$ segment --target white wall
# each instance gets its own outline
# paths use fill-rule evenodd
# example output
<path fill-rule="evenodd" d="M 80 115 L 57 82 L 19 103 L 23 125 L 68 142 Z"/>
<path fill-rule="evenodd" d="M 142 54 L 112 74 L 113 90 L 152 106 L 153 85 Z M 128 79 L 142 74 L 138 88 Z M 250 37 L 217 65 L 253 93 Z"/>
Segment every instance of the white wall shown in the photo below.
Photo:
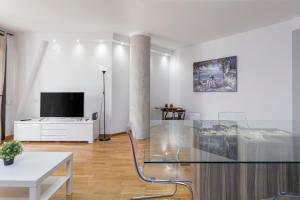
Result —
<path fill-rule="evenodd" d="M 203 119 L 217 119 L 218 112 L 226 112 L 231 111 L 242 112 L 246 112 L 248 119 L 266 119 L 270 120 L 285 119 L 287 120 L 292 119 L 292 31 L 300 26 L 300 18 L 286 22 L 224 38 L 191 46 L 176 50 L 170 69 L 170 101 L 183 107 L 189 110 L 201 112 Z M 232 93 L 193 93 L 193 62 L 218 58 L 226 57 L 229 56 L 238 56 L 238 92 Z"/>
<path fill-rule="evenodd" d="M 106 109 L 108 122 L 112 117 L 112 103 L 111 98 L 112 76 L 112 50 L 112 42 L 96 42 L 96 39 L 107 39 L 107 36 L 102 34 L 92 36 L 89 34 L 70 34 L 66 35 L 48 34 L 36 34 L 26 33 L 17 35 L 18 45 L 18 72 L 19 70 L 18 79 L 19 106 L 17 110 L 21 110 L 18 119 L 25 118 L 32 118 L 40 116 L 40 92 L 85 92 L 85 102 L 84 117 L 90 117 L 93 112 L 99 112 L 102 99 L 102 74 L 97 66 L 107 66 L 108 71 L 106 75 L 107 102 Z M 43 60 L 33 85 L 30 86 L 28 80 L 33 72 L 33 66 L 41 44 L 45 40 L 50 41 Z M 32 87 L 28 91 L 30 92 L 28 98 L 24 98 L 24 92 L 28 87 Z M 25 101 L 25 105 L 24 109 L 20 108 L 21 101 Z M 108 126 L 107 131 L 111 133 L 112 127 Z M 76 43 L 76 39 L 80 39 L 80 43 Z M 52 42 L 54 38 L 56 42 Z"/>
<path fill-rule="evenodd" d="M 292 47 L 293 53 L 293 66 L 292 71 L 293 75 L 293 87 L 292 94 L 293 100 L 292 98 L 293 106 L 293 121 L 294 119 L 293 128 L 293 132 L 299 134 L 300 134 L 300 126 L 299 122 L 300 118 L 300 78 L 299 80 L 300 72 L 300 29 L 293 31 L 293 49 Z M 295 144 L 296 145 L 297 145 L 296 141 Z"/>
<path fill-rule="evenodd" d="M 14 36 L 7 35 L 7 57 L 6 78 L 6 120 L 5 129 L 6 136 L 12 134 L 13 132 L 13 123 L 16 116 L 16 74 L 16 69 L 17 65 L 16 60 L 16 41 Z"/>
<path fill-rule="evenodd" d="M 219 111 L 237 111 L 246 112 L 249 119 L 292 119 L 292 31 L 300 27 L 300 18 L 286 22 L 212 41 L 190 46 L 176 50 L 174 56 L 168 57 L 152 52 L 151 57 L 151 119 L 161 119 L 160 112 L 154 109 L 154 107 L 170 103 L 195 111 L 201 112 L 203 119 L 216 119 Z M 39 117 L 40 91 L 82 91 L 86 93 L 85 106 L 85 116 L 90 117 L 91 113 L 100 110 L 102 89 L 102 79 L 101 74 L 96 67 L 100 65 L 108 66 L 107 81 L 107 132 L 112 133 L 124 131 L 128 122 L 128 82 L 129 50 L 128 46 L 112 43 L 113 34 L 107 33 L 57 34 L 53 33 L 47 34 L 21 33 L 16 35 L 17 41 L 17 74 L 16 97 L 14 102 L 19 110 L 21 102 L 25 101 L 25 107 L 15 119 L 34 117 Z M 192 69 L 193 62 L 229 56 L 238 55 L 238 93 L 193 93 Z M 37 77 L 32 88 L 27 82 L 32 73 L 34 63 L 43 39 L 50 42 Z M 28 87 L 30 92 L 28 99 L 21 99 Z M 56 39 L 57 43 L 51 43 L 52 39 Z M 79 38 L 80 45 L 74 41 Z M 97 40 L 106 40 L 100 44 Z"/>
<path fill-rule="evenodd" d="M 167 103 L 169 103 L 169 67 L 170 57 L 156 53 L 153 52 L 151 58 L 151 67 L 150 72 L 151 76 L 150 83 L 150 119 L 153 120 L 160 120 L 161 118 L 161 112 L 158 110 L 154 108 L 163 106 Z"/>
<path fill-rule="evenodd" d="M 113 104 L 112 111 L 113 119 L 110 123 L 113 128 L 113 132 L 120 132 L 124 131 L 127 126 L 129 122 L 129 71 L 128 73 L 129 67 L 129 47 L 126 45 L 117 44 L 113 44 L 113 74 L 112 97 Z"/>
<path fill-rule="evenodd" d="M 300 30 L 297 30 L 293 32 L 293 120 L 300 120 L 300 78 L 299 80 L 300 74 Z"/>
<path fill-rule="evenodd" d="M 129 64 L 129 47 L 126 45 L 112 42 L 113 34 L 97 33 L 72 33 L 66 34 L 46 33 L 20 33 L 16 35 L 17 43 L 18 66 L 17 73 L 17 110 L 20 112 L 16 119 L 40 117 L 40 92 L 58 92 L 71 91 L 85 92 L 85 117 L 90 117 L 93 112 L 102 111 L 101 107 L 102 103 L 102 74 L 97 68 L 97 66 L 104 66 L 108 67 L 106 75 L 106 105 L 107 133 L 115 133 L 125 131 L 129 120 L 128 96 L 129 76 L 128 72 Z M 152 53 L 151 60 L 151 107 L 160 106 L 168 102 L 169 88 L 169 58 L 157 53 Z M 33 73 L 33 67 L 40 49 L 42 41 L 50 41 L 33 85 L 31 86 L 29 81 L 30 77 Z M 24 93 L 28 90 L 29 92 L 28 99 Z M 24 108 L 21 108 L 22 102 L 24 102 Z M 101 133 L 103 126 L 101 122 Z M 79 44 L 75 41 L 79 39 Z M 160 119 L 160 115 L 155 115 Z M 56 39 L 55 43 L 51 40 Z"/>

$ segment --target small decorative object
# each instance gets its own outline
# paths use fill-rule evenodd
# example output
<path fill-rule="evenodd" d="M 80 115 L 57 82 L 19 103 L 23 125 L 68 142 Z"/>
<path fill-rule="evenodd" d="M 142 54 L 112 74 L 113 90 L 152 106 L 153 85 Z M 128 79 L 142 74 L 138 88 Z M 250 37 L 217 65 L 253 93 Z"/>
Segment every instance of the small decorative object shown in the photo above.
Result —
<path fill-rule="evenodd" d="M 229 57 L 211 60 L 205 61 L 197 62 L 193 64 L 193 88 L 194 92 L 237 92 L 237 56 L 233 56 Z"/>
<path fill-rule="evenodd" d="M 173 108 L 173 104 L 170 104 L 170 108 Z"/>
<path fill-rule="evenodd" d="M 92 113 L 92 120 L 97 120 L 98 118 L 98 112 L 94 112 L 96 113 Z"/>
<path fill-rule="evenodd" d="M 168 108 L 168 104 L 165 104 L 165 108 Z"/>
<path fill-rule="evenodd" d="M 22 153 L 23 149 L 23 148 L 20 142 L 14 140 L 9 142 L 4 142 L 0 149 L 0 158 L 3 159 L 4 163 L 5 166 L 10 165 L 14 163 L 14 158 L 18 155 Z"/>

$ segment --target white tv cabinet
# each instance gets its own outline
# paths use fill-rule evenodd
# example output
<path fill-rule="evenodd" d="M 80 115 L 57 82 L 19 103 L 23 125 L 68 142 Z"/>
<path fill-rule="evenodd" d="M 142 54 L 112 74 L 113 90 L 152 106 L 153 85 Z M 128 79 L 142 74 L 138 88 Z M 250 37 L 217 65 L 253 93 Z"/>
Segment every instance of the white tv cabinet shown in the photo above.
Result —
<path fill-rule="evenodd" d="M 14 139 L 21 141 L 86 141 L 92 144 L 94 140 L 97 137 L 95 125 L 96 125 L 95 121 L 82 118 L 36 118 L 38 119 L 33 119 L 26 121 L 14 121 Z"/>

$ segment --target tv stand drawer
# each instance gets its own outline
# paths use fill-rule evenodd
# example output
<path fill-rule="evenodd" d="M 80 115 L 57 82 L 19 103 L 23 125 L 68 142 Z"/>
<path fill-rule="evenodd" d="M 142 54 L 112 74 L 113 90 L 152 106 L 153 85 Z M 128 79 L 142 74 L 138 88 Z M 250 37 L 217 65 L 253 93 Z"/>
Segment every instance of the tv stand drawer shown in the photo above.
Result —
<path fill-rule="evenodd" d="M 67 138 L 67 136 L 65 135 L 41 135 L 41 141 L 68 141 Z"/>
<path fill-rule="evenodd" d="M 16 140 L 25 141 L 40 141 L 41 137 L 40 139 L 41 125 L 39 124 L 34 124 L 28 123 L 30 124 L 18 124 L 14 129 L 14 136 Z"/>
<path fill-rule="evenodd" d="M 68 124 L 56 123 L 58 124 L 42 124 L 42 130 L 67 130 L 70 125 Z"/>
<path fill-rule="evenodd" d="M 65 124 L 43 124 L 42 127 L 41 132 L 41 136 L 63 136 L 67 137 L 69 131 L 68 130 L 68 126 Z"/>

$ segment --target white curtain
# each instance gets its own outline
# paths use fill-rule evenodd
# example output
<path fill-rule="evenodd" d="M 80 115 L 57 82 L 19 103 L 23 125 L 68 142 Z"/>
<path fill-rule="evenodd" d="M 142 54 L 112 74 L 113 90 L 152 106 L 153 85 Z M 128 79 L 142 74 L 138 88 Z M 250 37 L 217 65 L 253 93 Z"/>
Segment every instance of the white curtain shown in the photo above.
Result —
<path fill-rule="evenodd" d="M 15 103 L 16 95 L 16 50 L 16 44 L 15 37 L 13 36 L 7 35 L 7 55 L 6 60 L 7 58 L 6 67 L 6 108 L 5 131 L 6 135 L 12 134 L 13 132 L 13 126 L 16 114 L 16 101 Z"/>
<path fill-rule="evenodd" d="M 0 95 L 3 95 L 4 83 L 5 71 L 5 67 L 6 61 L 5 62 L 6 55 L 5 57 L 6 51 L 6 39 L 4 35 L 0 34 Z M 2 96 L 0 96 L 0 122 L 2 121 L 2 111 L 1 107 L 2 101 Z M 0 134 L 1 136 L 2 130 L 2 123 L 0 123 Z M 1 142 L 1 138 L 0 140 Z"/>

